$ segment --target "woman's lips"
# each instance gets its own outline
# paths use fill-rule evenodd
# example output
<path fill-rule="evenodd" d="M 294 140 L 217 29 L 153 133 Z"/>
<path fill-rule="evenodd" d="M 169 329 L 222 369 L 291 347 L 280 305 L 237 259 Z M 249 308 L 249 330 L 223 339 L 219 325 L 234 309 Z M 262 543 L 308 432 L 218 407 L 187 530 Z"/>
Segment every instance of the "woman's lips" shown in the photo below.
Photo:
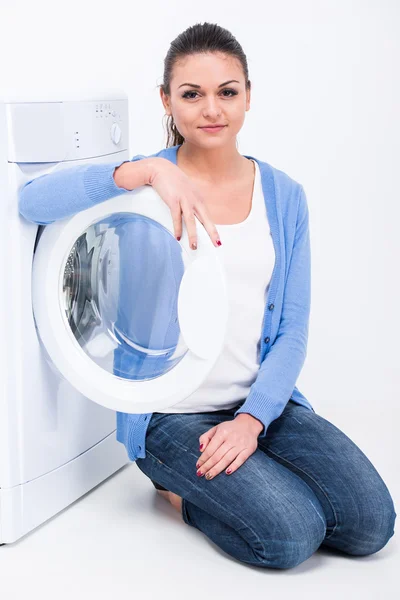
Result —
<path fill-rule="evenodd" d="M 218 127 L 201 127 L 202 130 L 208 132 L 214 133 L 215 132 L 221 131 L 226 126 L 222 126 Z"/>

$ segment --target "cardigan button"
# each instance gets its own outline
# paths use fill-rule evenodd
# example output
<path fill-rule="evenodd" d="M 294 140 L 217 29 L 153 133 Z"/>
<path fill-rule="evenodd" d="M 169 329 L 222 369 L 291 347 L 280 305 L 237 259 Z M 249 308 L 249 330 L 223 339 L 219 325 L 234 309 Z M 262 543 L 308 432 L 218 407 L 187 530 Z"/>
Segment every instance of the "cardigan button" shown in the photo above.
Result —
<path fill-rule="evenodd" d="M 270 304 L 269 306 L 269 310 L 273 310 L 274 308 L 274 304 Z"/>
<path fill-rule="evenodd" d="M 264 337 L 264 342 L 267 343 L 271 340 L 269 339 L 271 338 L 267 337 L 265 339 Z"/>

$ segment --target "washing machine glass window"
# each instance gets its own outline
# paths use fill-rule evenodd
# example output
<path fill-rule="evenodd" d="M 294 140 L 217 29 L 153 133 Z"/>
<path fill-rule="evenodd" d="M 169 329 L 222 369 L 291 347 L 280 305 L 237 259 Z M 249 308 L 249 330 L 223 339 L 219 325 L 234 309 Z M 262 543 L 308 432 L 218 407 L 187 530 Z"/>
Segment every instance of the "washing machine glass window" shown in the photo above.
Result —
<path fill-rule="evenodd" d="M 188 350 L 180 331 L 177 304 L 180 285 L 185 269 L 184 250 L 169 230 L 156 221 L 140 214 L 118 211 L 90 225 L 75 242 L 70 251 L 65 265 L 62 290 L 62 309 L 74 336 L 83 350 L 96 364 L 117 377 L 141 381 L 158 377 L 170 370 L 180 362 Z"/>

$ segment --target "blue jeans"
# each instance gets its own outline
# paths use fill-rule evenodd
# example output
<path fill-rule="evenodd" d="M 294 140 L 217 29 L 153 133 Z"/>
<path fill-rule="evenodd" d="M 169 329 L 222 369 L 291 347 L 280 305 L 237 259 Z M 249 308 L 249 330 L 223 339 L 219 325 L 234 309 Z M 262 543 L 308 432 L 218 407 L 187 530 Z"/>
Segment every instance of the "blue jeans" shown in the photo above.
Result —
<path fill-rule="evenodd" d="M 380 551 L 393 535 L 396 514 L 392 498 L 382 478 L 364 453 L 337 427 L 316 413 L 290 400 L 280 417 L 271 423 L 265 437 L 258 440 L 258 449 L 230 476 L 223 471 L 210 480 L 196 476 L 196 463 L 200 455 L 198 438 L 206 431 L 217 424 L 232 419 L 237 406 L 230 409 L 213 412 L 187 413 L 153 413 L 146 435 L 146 457 L 137 459 L 136 464 L 145 475 L 182 497 L 182 516 L 185 523 L 198 529 L 227 554 L 242 562 L 255 566 L 283 569 L 296 566 L 307 559 L 322 545 L 331 547 L 351 555 L 367 555 Z"/>

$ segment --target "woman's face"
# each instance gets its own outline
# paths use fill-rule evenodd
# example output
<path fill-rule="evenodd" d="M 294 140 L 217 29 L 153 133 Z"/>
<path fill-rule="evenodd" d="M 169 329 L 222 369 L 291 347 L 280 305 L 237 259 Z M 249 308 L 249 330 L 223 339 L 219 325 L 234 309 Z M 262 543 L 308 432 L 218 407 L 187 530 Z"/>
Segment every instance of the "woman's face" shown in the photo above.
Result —
<path fill-rule="evenodd" d="M 250 107 L 250 91 L 245 89 L 245 80 L 241 65 L 237 59 L 221 53 L 191 55 L 179 60 L 174 66 L 172 78 L 170 84 L 170 96 L 166 96 L 161 88 L 160 93 L 167 115 L 172 115 L 176 126 L 181 135 L 185 138 L 185 142 L 190 142 L 197 146 L 210 147 L 225 146 L 230 139 L 236 141 L 236 137 L 244 122 L 246 112 Z M 204 132 L 202 126 L 218 124 L 226 125 L 219 131 L 212 133 Z"/>

